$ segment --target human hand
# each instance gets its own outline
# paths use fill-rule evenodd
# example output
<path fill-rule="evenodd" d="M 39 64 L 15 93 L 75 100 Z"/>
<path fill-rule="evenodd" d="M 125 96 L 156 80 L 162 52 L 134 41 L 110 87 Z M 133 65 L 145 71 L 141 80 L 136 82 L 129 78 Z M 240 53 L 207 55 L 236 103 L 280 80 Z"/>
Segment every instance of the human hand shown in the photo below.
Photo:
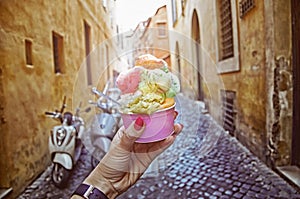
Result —
<path fill-rule="evenodd" d="M 154 159 L 166 149 L 174 142 L 176 137 L 181 131 L 183 127 L 181 124 L 174 124 L 174 133 L 165 139 L 161 141 L 149 143 L 136 143 L 136 139 L 140 137 L 144 131 L 145 127 L 143 120 L 140 117 L 127 128 L 121 127 L 113 139 L 111 147 L 109 151 L 89 176 L 82 183 L 92 185 L 100 190 L 109 198 L 114 198 L 124 192 L 138 180 Z"/>

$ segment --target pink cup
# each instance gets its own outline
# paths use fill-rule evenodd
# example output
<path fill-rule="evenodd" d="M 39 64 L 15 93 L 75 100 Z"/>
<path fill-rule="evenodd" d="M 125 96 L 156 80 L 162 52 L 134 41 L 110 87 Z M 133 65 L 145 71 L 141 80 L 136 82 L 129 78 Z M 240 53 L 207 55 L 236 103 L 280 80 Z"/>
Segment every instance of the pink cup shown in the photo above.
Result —
<path fill-rule="evenodd" d="M 128 128 L 130 124 L 134 121 L 139 117 L 141 117 L 146 125 L 144 133 L 136 140 L 136 142 L 143 143 L 154 142 L 159 141 L 164 139 L 170 135 L 174 132 L 174 117 L 175 105 L 172 106 L 155 112 L 149 115 L 150 114 L 136 114 L 138 113 L 130 114 L 125 114 L 121 113 L 121 115 L 125 128 Z"/>

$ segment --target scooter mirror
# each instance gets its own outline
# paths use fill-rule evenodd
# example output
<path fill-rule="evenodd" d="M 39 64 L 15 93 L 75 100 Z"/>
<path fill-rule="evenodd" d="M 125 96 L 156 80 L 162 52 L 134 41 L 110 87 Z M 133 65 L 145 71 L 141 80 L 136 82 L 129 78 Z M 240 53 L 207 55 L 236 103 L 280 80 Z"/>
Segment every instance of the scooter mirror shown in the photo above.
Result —
<path fill-rule="evenodd" d="M 98 88 L 94 87 L 93 86 L 92 91 L 94 94 L 97 94 L 97 89 Z"/>
<path fill-rule="evenodd" d="M 87 113 L 91 111 L 91 107 L 89 107 L 85 109 L 86 114 Z"/>
<path fill-rule="evenodd" d="M 96 104 L 98 103 L 91 100 L 88 100 L 88 103 L 91 104 L 97 105 Z"/>

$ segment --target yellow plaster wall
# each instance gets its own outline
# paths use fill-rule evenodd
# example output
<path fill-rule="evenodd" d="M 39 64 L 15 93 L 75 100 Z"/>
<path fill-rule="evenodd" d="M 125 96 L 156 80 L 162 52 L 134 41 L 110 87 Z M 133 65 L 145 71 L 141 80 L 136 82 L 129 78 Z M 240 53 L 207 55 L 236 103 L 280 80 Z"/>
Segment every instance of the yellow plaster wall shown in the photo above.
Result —
<path fill-rule="evenodd" d="M 95 48 L 111 35 L 110 30 L 105 23 L 108 18 L 107 13 L 103 10 L 101 2 L 87 1 L 70 1 L 66 0 L 46 1 L 33 1 L 1 0 L 0 5 L 0 36 L 1 78 L 0 82 L 1 92 L 1 142 L 0 187 L 13 187 L 13 192 L 10 197 L 14 197 L 39 175 L 50 163 L 50 158 L 48 154 L 48 137 L 51 127 L 56 123 L 43 115 L 45 111 L 53 111 L 61 107 L 63 96 L 67 96 L 67 110 L 73 111 L 81 100 L 84 106 L 87 105 L 87 100 L 91 98 L 89 95 L 90 87 L 97 84 L 101 86 L 104 82 L 94 75 L 99 75 L 101 70 L 105 70 L 101 60 L 99 51 L 92 59 L 92 71 L 99 71 L 93 74 L 93 85 L 88 86 L 86 82 L 86 68 L 84 67 L 85 51 L 83 21 L 85 20 L 91 27 L 91 49 Z M 52 30 L 63 36 L 64 68 L 64 74 L 54 74 L 52 39 Z M 33 66 L 28 66 L 25 62 L 25 39 L 32 41 L 32 48 Z"/>
<path fill-rule="evenodd" d="M 291 27 L 290 8 L 289 3 L 283 0 L 269 1 L 255 1 L 255 7 L 248 12 L 243 18 L 240 18 L 239 11 L 239 0 L 231 0 L 237 15 L 233 15 L 237 21 L 237 50 L 238 71 L 222 73 L 218 71 L 219 63 L 217 56 L 217 20 L 216 1 L 205 0 L 201 1 L 192 0 L 186 2 L 183 15 L 179 14 L 175 23 L 169 26 L 171 31 L 179 32 L 179 36 L 170 36 L 170 45 L 171 51 L 175 52 L 176 41 L 178 42 L 179 50 L 181 56 L 182 78 L 182 92 L 191 94 L 193 98 L 197 92 L 196 65 L 195 59 L 196 55 L 191 43 L 192 19 L 192 15 L 195 10 L 198 16 L 200 29 L 201 61 L 202 73 L 204 80 L 202 84 L 205 96 L 204 100 L 208 106 L 210 114 L 222 125 L 221 95 L 220 90 L 224 89 L 236 92 L 236 97 L 235 106 L 237 112 L 236 117 L 236 129 L 235 136 L 247 147 L 261 159 L 266 160 L 268 153 L 267 145 L 270 134 L 275 130 L 272 124 L 279 120 L 280 126 L 274 136 L 280 136 L 277 140 L 278 148 L 280 154 L 277 160 L 279 164 L 287 164 L 290 151 L 292 127 L 292 95 L 291 80 L 292 74 L 290 61 L 291 51 Z M 274 87 L 278 87 L 275 95 L 280 98 L 277 104 L 273 104 L 274 92 Z M 276 76 L 275 71 L 276 65 L 283 60 L 284 61 L 279 70 L 279 76 Z M 172 20 L 172 5 L 168 3 L 169 21 Z M 176 57 L 173 53 L 171 57 L 172 63 L 176 63 Z M 280 117 L 274 119 L 276 112 L 280 114 Z M 177 5 L 181 5 L 181 1 L 177 0 Z M 176 12 L 181 13 L 180 8 Z M 190 38 L 187 40 L 183 35 Z"/>
<path fill-rule="evenodd" d="M 184 16 L 179 16 L 174 28 L 175 30 L 180 32 L 184 35 L 191 36 L 192 13 L 195 10 L 198 16 L 200 31 L 200 42 L 202 50 L 201 59 L 202 74 L 204 79 L 202 83 L 205 97 L 204 101 L 206 101 L 211 115 L 222 125 L 221 94 L 222 89 L 236 91 L 237 129 L 237 137 L 242 139 L 245 145 L 249 146 L 250 150 L 255 151 L 259 156 L 263 156 L 266 133 L 266 112 L 265 105 L 267 96 L 265 95 L 266 89 L 265 61 L 264 22 L 264 1 L 255 1 L 256 5 L 243 19 L 239 18 L 239 1 L 235 1 L 235 6 L 236 15 L 232 16 L 237 19 L 237 32 L 238 42 L 236 47 L 238 48 L 238 65 L 240 70 L 235 72 L 223 73 L 218 73 L 217 46 L 216 40 L 218 36 L 216 21 L 217 14 L 216 7 L 216 1 L 204 0 L 206 1 L 187 1 L 185 8 Z M 185 78 L 190 82 L 182 87 L 185 89 L 197 90 L 197 80 L 195 74 L 195 70 L 196 64 L 194 60 L 196 56 L 190 45 L 179 41 L 182 53 L 189 52 L 184 55 L 192 62 L 192 66 L 188 67 L 187 65 L 183 66 Z M 262 146 L 257 149 L 256 146 Z"/>
<path fill-rule="evenodd" d="M 293 102 L 292 98 L 293 94 L 293 88 L 292 53 L 291 12 L 291 8 L 290 1 L 278 0 L 274 1 L 267 1 L 269 6 L 267 10 L 272 10 L 272 12 L 266 12 L 266 18 L 268 21 L 268 26 L 265 27 L 269 32 L 267 39 L 268 43 L 267 49 L 268 55 L 268 65 L 269 63 L 267 77 L 274 79 L 273 84 L 269 84 L 267 88 L 270 94 L 269 101 L 271 108 L 268 112 L 267 117 L 268 115 L 269 124 L 267 129 L 268 133 L 268 138 L 272 143 L 270 147 L 275 148 L 274 152 L 270 152 L 271 159 L 274 165 L 279 166 L 291 164 L 292 129 L 293 106 Z"/>
<path fill-rule="evenodd" d="M 253 9 L 242 18 L 238 19 L 239 30 L 238 28 L 239 36 L 240 68 L 240 72 L 227 76 L 225 75 L 223 79 L 225 83 L 226 88 L 237 91 L 237 100 L 236 98 L 238 112 L 237 114 L 238 120 L 237 127 L 238 125 L 237 136 L 246 146 L 258 156 L 263 157 L 266 143 L 265 139 L 266 135 L 265 126 L 266 128 L 266 110 L 265 106 L 267 97 L 266 93 L 265 58 L 265 43 L 264 14 L 264 6 L 263 1 L 256 1 Z M 232 76 L 235 76 L 235 82 L 231 81 Z"/>

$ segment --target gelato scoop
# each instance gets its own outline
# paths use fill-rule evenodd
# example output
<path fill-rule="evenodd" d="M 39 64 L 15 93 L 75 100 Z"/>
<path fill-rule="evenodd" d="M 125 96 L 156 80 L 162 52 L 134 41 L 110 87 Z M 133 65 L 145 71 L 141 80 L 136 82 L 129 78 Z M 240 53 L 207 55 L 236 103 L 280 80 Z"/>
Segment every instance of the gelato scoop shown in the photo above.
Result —
<path fill-rule="evenodd" d="M 175 75 L 171 73 L 165 61 L 157 58 L 149 54 L 138 57 L 133 68 L 123 72 L 119 75 L 116 81 L 117 86 L 121 91 L 121 98 L 118 103 L 122 104 L 120 108 L 122 113 L 130 114 L 133 113 L 150 114 L 162 109 L 164 109 L 173 106 L 175 102 L 174 98 L 180 90 L 180 84 L 178 79 Z"/>

